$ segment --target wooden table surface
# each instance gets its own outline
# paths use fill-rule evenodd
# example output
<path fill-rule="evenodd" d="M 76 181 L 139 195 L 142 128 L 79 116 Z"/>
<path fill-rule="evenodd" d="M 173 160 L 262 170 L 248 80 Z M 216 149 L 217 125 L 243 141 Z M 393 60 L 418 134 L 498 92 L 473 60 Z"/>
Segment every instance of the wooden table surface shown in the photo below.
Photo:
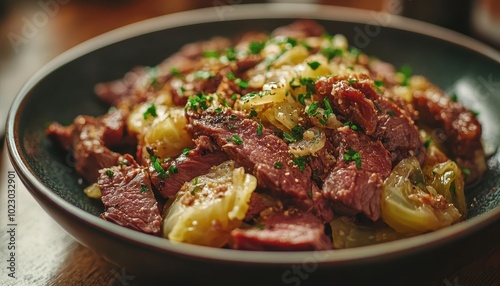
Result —
<path fill-rule="evenodd" d="M 9 238 L 7 223 L 7 175 L 13 170 L 4 147 L 0 159 L 0 285 L 147 285 L 147 277 L 138 277 L 124 269 L 110 263 L 77 242 L 60 227 L 36 202 L 17 178 L 16 193 L 16 213 L 17 231 L 16 236 L 17 266 L 15 279 L 8 277 L 8 244 Z M 29 76 L 44 64 L 63 51 L 87 39 L 117 27 L 144 19 L 178 11 L 200 7 L 215 5 L 213 1 L 156 1 L 152 0 L 132 1 L 97 1 L 61 1 L 46 1 L 44 2 L 63 3 L 52 7 L 53 14 L 49 16 L 46 24 L 37 26 L 36 32 L 14 47 L 11 41 L 0 40 L 0 110 L 2 126 L 6 109 L 15 93 Z M 470 243 L 490 242 L 490 246 L 478 253 L 470 253 L 470 260 L 464 262 L 462 267 L 454 269 L 431 281 L 429 285 L 462 286 L 479 286 L 500 285 L 500 223 L 496 223 L 489 231 L 481 233 Z M 0 36 L 11 34 L 23 35 L 23 21 L 32 19 L 41 8 L 37 1 L 25 1 L 16 6 L 0 23 Z M 243 1 L 221 1 L 216 3 L 238 3 Z"/>

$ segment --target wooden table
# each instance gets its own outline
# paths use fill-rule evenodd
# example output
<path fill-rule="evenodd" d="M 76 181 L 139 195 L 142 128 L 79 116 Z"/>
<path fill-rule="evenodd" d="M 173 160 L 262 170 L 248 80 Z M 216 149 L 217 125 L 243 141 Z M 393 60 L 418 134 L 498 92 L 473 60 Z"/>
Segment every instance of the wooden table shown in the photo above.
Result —
<path fill-rule="evenodd" d="M 6 259 L 8 257 L 7 244 L 9 237 L 7 223 L 7 174 L 13 170 L 4 147 L 0 159 L 0 285 L 147 285 L 147 277 L 137 277 L 121 268 L 108 262 L 77 242 L 60 227 L 36 202 L 17 178 L 16 193 L 17 206 L 16 211 L 17 232 L 16 237 L 17 264 L 16 279 L 9 278 Z M 54 14 L 50 16 L 46 25 L 40 26 L 34 36 L 25 43 L 20 44 L 17 51 L 13 51 L 12 43 L 0 42 L 0 102 L 1 114 L 5 116 L 6 108 L 15 93 L 26 79 L 42 65 L 61 52 L 91 37 L 120 26 L 147 18 L 187 9 L 212 5 L 212 1 L 155 1 L 151 0 L 131 1 L 118 5 L 116 1 L 109 1 L 99 5 L 91 1 L 81 2 L 75 0 L 58 6 L 57 10 L 53 7 Z M 500 221 L 488 231 L 479 234 L 470 243 L 490 242 L 491 246 L 479 253 L 470 253 L 470 260 L 463 262 L 464 267 L 459 269 L 451 269 L 429 285 L 459 286 L 479 286 L 500 285 Z M 22 17 L 28 19 L 41 9 L 35 0 L 29 3 L 16 6 L 0 25 L 0 34 L 22 33 Z"/>

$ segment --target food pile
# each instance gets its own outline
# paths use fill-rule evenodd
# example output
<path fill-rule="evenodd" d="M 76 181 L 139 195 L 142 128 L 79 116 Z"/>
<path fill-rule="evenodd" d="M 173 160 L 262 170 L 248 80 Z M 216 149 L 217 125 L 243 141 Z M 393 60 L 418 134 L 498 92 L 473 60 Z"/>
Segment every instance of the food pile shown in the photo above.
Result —
<path fill-rule="evenodd" d="M 188 44 L 155 67 L 138 67 L 116 81 L 97 84 L 96 94 L 112 106 L 107 113 L 98 117 L 79 115 L 69 127 L 54 122 L 47 129 L 47 135 L 74 155 L 77 172 L 90 184 L 84 191 L 89 197 L 101 200 L 104 208 L 101 218 L 132 229 L 184 243 L 244 250 L 300 251 L 346 248 L 384 242 L 437 230 L 465 219 L 467 210 L 463 187 L 480 179 L 487 168 L 481 138 L 481 127 L 474 112 L 465 108 L 454 94 L 447 94 L 422 76 L 413 75 L 408 65 L 399 68 L 350 46 L 343 35 L 329 33 L 315 21 L 299 20 L 270 32 L 247 32 L 233 39 L 217 37 L 204 41 Z"/>

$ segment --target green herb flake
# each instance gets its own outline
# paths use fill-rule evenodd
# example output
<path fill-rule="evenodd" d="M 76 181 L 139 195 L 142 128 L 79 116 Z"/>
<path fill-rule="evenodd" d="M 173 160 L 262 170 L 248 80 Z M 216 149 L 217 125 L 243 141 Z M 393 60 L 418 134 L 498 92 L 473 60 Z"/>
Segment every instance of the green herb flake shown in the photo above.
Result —
<path fill-rule="evenodd" d="M 149 188 L 146 184 L 142 183 L 141 184 L 140 192 L 143 193 L 148 192 L 149 190 Z"/>
<path fill-rule="evenodd" d="M 182 154 L 186 156 L 190 153 L 191 149 L 187 148 L 184 148 L 182 152 Z"/>
<path fill-rule="evenodd" d="M 256 117 L 258 115 L 256 111 L 253 109 L 251 109 L 249 114 L 250 118 Z"/>
<path fill-rule="evenodd" d="M 237 57 L 236 52 L 234 47 L 229 47 L 226 51 L 226 57 L 229 61 L 233 61 L 237 59 Z"/>
<path fill-rule="evenodd" d="M 227 140 L 236 144 L 239 145 L 243 143 L 243 140 L 237 135 L 233 135 L 232 137 L 228 138 L 227 139 Z"/>
<path fill-rule="evenodd" d="M 256 41 L 249 43 L 249 50 L 250 54 L 258 54 L 262 51 L 266 44 L 266 42 L 254 42 Z"/>
<path fill-rule="evenodd" d="M 257 135 L 262 135 L 263 129 L 262 121 L 260 120 L 256 131 Z"/>
<path fill-rule="evenodd" d="M 375 80 L 374 83 L 376 87 L 382 87 L 383 85 L 383 81 L 381 80 Z"/>
<path fill-rule="evenodd" d="M 323 48 L 320 52 L 322 52 L 320 53 L 327 57 L 329 61 L 335 57 L 338 56 L 342 56 L 343 54 L 343 50 L 335 48 L 329 47 L 325 47 L 327 48 Z"/>
<path fill-rule="evenodd" d="M 303 138 L 303 134 L 305 130 L 304 127 L 303 127 L 299 125 L 295 125 L 291 130 L 291 134 L 295 140 L 296 141 L 302 140 Z"/>
<path fill-rule="evenodd" d="M 153 117 L 157 117 L 156 107 L 154 103 L 152 103 L 146 110 L 143 114 L 144 121 L 145 120 L 150 116 Z"/>
<path fill-rule="evenodd" d="M 307 62 L 307 64 L 312 70 L 316 70 L 321 64 L 319 62 L 315 61 L 311 62 Z"/>
<path fill-rule="evenodd" d="M 171 164 L 168 169 L 168 171 L 170 174 L 174 174 L 178 173 L 178 169 L 176 165 L 175 164 Z"/>
<path fill-rule="evenodd" d="M 175 67 L 173 67 L 170 69 L 170 73 L 172 76 L 176 76 L 180 75 L 180 71 L 179 68 Z"/>
<path fill-rule="evenodd" d="M 107 169 L 106 171 L 106 175 L 110 178 L 112 178 L 114 176 L 114 172 L 110 169 Z"/>
<path fill-rule="evenodd" d="M 354 161 L 356 165 L 356 168 L 359 169 L 361 168 L 361 157 L 359 153 L 352 149 L 350 149 L 343 155 L 345 163 L 346 162 L 349 162 Z"/>
<path fill-rule="evenodd" d="M 464 175 L 469 176 L 471 175 L 471 170 L 465 167 L 461 167 L 461 170 Z"/>
<path fill-rule="evenodd" d="M 320 113 L 317 110 L 319 107 L 317 103 L 313 102 L 312 102 L 307 110 L 307 114 L 310 116 L 314 117 Z"/>
<path fill-rule="evenodd" d="M 274 168 L 278 169 L 282 169 L 283 168 L 283 164 L 279 162 L 275 162 L 274 164 Z"/>
<path fill-rule="evenodd" d="M 429 147 L 432 142 L 432 137 L 428 137 L 425 141 L 424 143 L 424 147 L 427 149 Z"/>
<path fill-rule="evenodd" d="M 212 51 L 214 50 L 208 51 L 208 50 L 203 52 L 203 57 L 208 58 L 218 58 L 220 55 L 218 51 Z"/>
<path fill-rule="evenodd" d="M 304 106 L 306 106 L 305 100 L 311 98 L 311 94 L 307 93 L 308 94 L 299 94 L 298 97 L 298 102 L 302 104 Z"/>
<path fill-rule="evenodd" d="M 350 79 L 348 80 L 349 84 L 357 83 L 359 81 L 356 79 Z"/>
<path fill-rule="evenodd" d="M 308 190 L 307 193 L 308 197 L 312 199 L 313 198 L 313 194 L 312 190 Z"/>
<path fill-rule="evenodd" d="M 299 169 L 302 173 L 305 170 L 307 161 L 307 157 L 304 156 L 300 156 L 293 159 L 294 166 L 295 164 Z"/>
<path fill-rule="evenodd" d="M 306 91 L 311 94 L 315 94 L 316 92 L 315 88 L 316 84 L 314 80 L 311 78 L 307 77 L 305 78 L 300 78 L 299 80 L 300 84 L 306 87 Z"/>
<path fill-rule="evenodd" d="M 243 80 L 239 78 L 237 78 L 236 77 L 235 82 L 241 89 L 245 89 L 249 87 L 249 85 L 248 81 Z"/>
<path fill-rule="evenodd" d="M 412 69 L 411 67 L 407 65 L 403 65 L 399 71 L 399 73 L 403 75 L 403 79 L 401 85 L 403 86 L 407 86 L 409 85 L 409 81 L 412 75 Z"/>
<path fill-rule="evenodd" d="M 450 96 L 450 100 L 453 102 L 457 102 L 458 101 L 458 97 L 456 93 L 454 91 Z"/>

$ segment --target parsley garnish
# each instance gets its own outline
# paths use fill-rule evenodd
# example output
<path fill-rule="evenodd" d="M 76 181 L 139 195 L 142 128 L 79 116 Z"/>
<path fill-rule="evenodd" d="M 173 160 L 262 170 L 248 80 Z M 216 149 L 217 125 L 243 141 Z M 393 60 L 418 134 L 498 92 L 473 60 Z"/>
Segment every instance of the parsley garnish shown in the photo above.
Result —
<path fill-rule="evenodd" d="M 238 145 L 242 144 L 243 142 L 243 141 L 238 135 L 234 135 L 231 137 L 226 139 L 229 140 L 227 141 L 233 142 Z"/>
<path fill-rule="evenodd" d="M 256 131 L 257 135 L 261 135 L 263 131 L 263 128 L 262 121 L 260 120 Z"/>
<path fill-rule="evenodd" d="M 207 103 L 208 98 L 205 94 L 201 93 L 203 94 L 197 94 L 193 96 L 188 99 L 188 102 L 192 110 L 196 111 L 198 107 L 203 110 L 205 110 L 208 108 L 208 104 Z"/>
<path fill-rule="evenodd" d="M 375 86 L 380 87 L 383 85 L 383 81 L 381 80 L 375 80 L 374 82 Z"/>
<path fill-rule="evenodd" d="M 312 70 L 316 70 L 321 64 L 319 62 L 315 61 L 311 62 L 307 62 L 307 64 Z"/>
<path fill-rule="evenodd" d="M 303 172 L 305 170 L 307 159 L 308 158 L 304 156 L 302 157 L 300 156 L 293 159 L 293 163 L 298 167 L 301 172 Z"/>
<path fill-rule="evenodd" d="M 303 139 L 304 127 L 300 126 L 301 125 L 296 125 L 291 129 L 291 133 L 293 137 L 296 141 L 302 140 Z"/>
<path fill-rule="evenodd" d="M 424 147 L 427 149 L 430 145 L 432 141 L 432 137 L 428 137 L 425 141 L 424 143 Z"/>
<path fill-rule="evenodd" d="M 250 118 L 252 118 L 257 116 L 257 112 L 253 109 L 251 109 L 249 114 Z"/>
<path fill-rule="evenodd" d="M 327 47 L 323 49 L 322 48 L 321 52 L 323 55 L 327 57 L 329 61 L 335 57 L 338 56 L 342 56 L 343 52 L 343 50 L 335 48 L 335 49 L 331 47 Z"/>
<path fill-rule="evenodd" d="M 344 123 L 344 126 L 347 126 L 351 128 L 352 130 L 357 132 L 358 130 L 359 132 L 359 128 L 358 126 L 354 124 L 349 121 L 348 121 Z"/>
<path fill-rule="evenodd" d="M 148 192 L 149 190 L 149 188 L 146 184 L 142 183 L 141 182 L 141 187 L 140 192 L 143 193 Z"/>
<path fill-rule="evenodd" d="M 403 65 L 400 70 L 399 73 L 401 73 L 403 76 L 403 80 L 401 84 L 403 86 L 408 86 L 409 84 L 409 80 L 412 75 L 412 69 L 411 67 L 407 65 Z"/>
<path fill-rule="evenodd" d="M 349 162 L 354 161 L 356 164 L 356 168 L 359 169 L 361 168 L 361 157 L 359 153 L 354 150 L 350 148 L 343 156 L 345 162 Z"/>
<path fill-rule="evenodd" d="M 450 100 L 453 102 L 457 102 L 458 101 L 458 97 L 456 93 L 454 91 L 450 96 Z"/>
<path fill-rule="evenodd" d="M 305 94 L 299 94 L 298 97 L 298 102 L 305 106 L 306 105 L 305 100 L 305 99 L 309 99 L 311 98 L 311 94 L 307 93 L 308 94 L 303 95 Z"/>
<path fill-rule="evenodd" d="M 315 82 L 312 78 L 300 78 L 299 80 L 300 84 L 306 87 L 306 91 L 309 93 L 313 94 L 316 92 L 315 87 L 316 83 Z"/>
<path fill-rule="evenodd" d="M 187 156 L 189 154 L 191 150 L 188 148 L 184 148 L 182 152 L 182 154 Z"/>
<path fill-rule="evenodd" d="M 283 164 L 279 162 L 275 162 L 274 164 L 274 168 L 278 169 L 282 169 L 283 165 Z"/>
<path fill-rule="evenodd" d="M 180 71 L 179 68 L 175 67 L 172 67 L 170 70 L 170 72 L 172 76 L 176 76 L 180 75 Z"/>
<path fill-rule="evenodd" d="M 239 78 L 236 78 L 235 81 L 236 84 L 242 89 L 248 88 L 249 84 L 248 85 L 248 81 L 243 80 Z"/>
<path fill-rule="evenodd" d="M 144 121 L 145 120 L 150 116 L 153 117 L 157 117 L 156 107 L 154 103 L 152 103 L 146 110 L 143 114 Z"/>
<path fill-rule="evenodd" d="M 251 42 L 249 45 L 249 50 L 250 54 L 259 54 L 265 46 L 266 44 L 266 42 Z"/>
<path fill-rule="evenodd" d="M 207 58 L 215 58 L 219 57 L 219 52 L 217 51 L 204 51 L 203 54 L 204 57 Z"/>
<path fill-rule="evenodd" d="M 233 61 L 237 59 L 237 57 L 236 52 L 234 47 L 229 47 L 226 51 L 226 56 L 229 61 Z"/>
<path fill-rule="evenodd" d="M 111 169 L 107 169 L 106 171 L 106 175 L 110 178 L 112 178 L 114 174 L 114 173 Z"/>
<path fill-rule="evenodd" d="M 307 114 L 310 116 L 315 117 L 319 112 L 317 110 L 319 106 L 316 104 L 318 103 L 312 102 L 309 107 L 307 111 Z"/>

